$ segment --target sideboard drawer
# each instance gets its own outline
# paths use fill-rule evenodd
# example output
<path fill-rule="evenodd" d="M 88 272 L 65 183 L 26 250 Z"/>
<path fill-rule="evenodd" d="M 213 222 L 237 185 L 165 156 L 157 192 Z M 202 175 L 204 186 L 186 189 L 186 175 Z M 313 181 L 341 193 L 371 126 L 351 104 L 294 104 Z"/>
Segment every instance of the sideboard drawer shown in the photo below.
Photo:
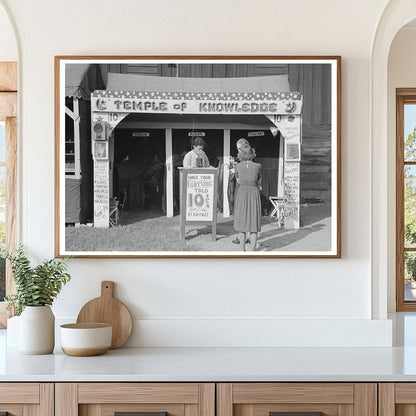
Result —
<path fill-rule="evenodd" d="M 379 383 L 379 416 L 412 416 L 416 415 L 416 382 L 410 383 Z"/>
<path fill-rule="evenodd" d="M 217 416 L 281 416 L 286 415 L 301 416 L 317 416 L 321 414 L 325 416 L 377 416 L 377 383 L 219 383 L 217 387 Z"/>
<path fill-rule="evenodd" d="M 57 383 L 55 387 L 56 409 L 56 416 L 91 416 L 95 415 L 106 416 L 113 416 L 118 413 L 127 413 L 133 415 L 137 413 L 141 416 L 157 416 L 164 413 L 168 416 L 215 416 L 215 383 Z"/>
<path fill-rule="evenodd" d="M 54 416 L 54 394 L 53 396 L 54 386 L 50 383 L 0 383 L 0 415 L 17 416 L 35 415 L 50 416 Z"/>

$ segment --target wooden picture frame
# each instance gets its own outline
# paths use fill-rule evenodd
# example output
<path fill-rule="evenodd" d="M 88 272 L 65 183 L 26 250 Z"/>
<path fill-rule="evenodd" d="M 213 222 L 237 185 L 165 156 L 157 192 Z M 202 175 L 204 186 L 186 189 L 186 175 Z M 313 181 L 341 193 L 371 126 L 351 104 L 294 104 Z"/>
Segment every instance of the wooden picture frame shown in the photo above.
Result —
<path fill-rule="evenodd" d="M 242 56 L 220 57 L 186 56 L 55 56 L 55 158 L 56 162 L 55 227 L 55 253 L 58 257 L 68 255 L 83 257 L 165 257 L 340 258 L 341 252 L 341 58 L 337 56 Z M 203 224 L 186 224 L 183 240 L 181 222 L 184 200 L 180 198 L 179 172 L 186 152 L 195 169 L 197 144 L 202 140 L 204 166 L 217 169 L 218 182 L 215 197 L 216 232 Z M 256 176 L 247 182 L 241 164 L 236 168 L 237 156 L 246 161 L 247 169 Z M 243 156 L 246 141 L 254 150 L 255 160 L 246 160 Z M 249 198 L 253 213 L 240 209 L 242 196 Z M 248 195 L 247 185 L 258 189 L 259 200 Z M 239 231 L 233 228 L 234 213 L 238 216 Z M 237 239 L 238 231 L 247 232 L 245 240 Z M 243 148 L 236 152 L 242 138 Z M 204 203 L 213 202 L 205 196 Z"/>

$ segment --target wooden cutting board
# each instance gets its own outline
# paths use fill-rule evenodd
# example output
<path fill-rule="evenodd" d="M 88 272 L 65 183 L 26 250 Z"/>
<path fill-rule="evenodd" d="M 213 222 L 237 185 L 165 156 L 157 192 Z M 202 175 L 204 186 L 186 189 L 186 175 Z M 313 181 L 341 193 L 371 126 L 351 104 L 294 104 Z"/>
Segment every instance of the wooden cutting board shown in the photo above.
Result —
<path fill-rule="evenodd" d="M 111 281 L 103 281 L 101 284 L 101 296 L 90 301 L 83 306 L 78 315 L 77 319 L 77 323 L 107 323 L 112 325 L 112 340 L 111 349 L 117 348 L 123 345 L 130 337 L 132 330 L 132 317 L 127 307 L 120 301 L 113 297 L 113 293 L 115 284 Z"/>

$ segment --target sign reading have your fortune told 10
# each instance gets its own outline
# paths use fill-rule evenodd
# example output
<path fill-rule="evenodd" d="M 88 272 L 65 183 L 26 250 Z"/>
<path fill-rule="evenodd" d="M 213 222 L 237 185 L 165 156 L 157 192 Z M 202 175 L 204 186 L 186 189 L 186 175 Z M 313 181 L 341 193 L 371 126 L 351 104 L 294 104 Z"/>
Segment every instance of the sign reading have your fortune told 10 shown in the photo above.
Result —
<path fill-rule="evenodd" d="M 200 174 L 187 174 L 186 191 L 187 196 L 186 199 L 186 221 L 212 221 L 213 215 L 213 207 L 212 205 L 213 201 L 214 175 L 210 173 Z"/>
<path fill-rule="evenodd" d="M 195 225 L 200 224 L 207 225 L 211 224 L 212 228 L 212 240 L 216 241 L 216 231 L 217 215 L 216 217 L 217 196 L 218 168 L 194 168 L 190 169 L 180 169 L 181 173 L 181 241 L 185 240 L 185 225 Z"/>

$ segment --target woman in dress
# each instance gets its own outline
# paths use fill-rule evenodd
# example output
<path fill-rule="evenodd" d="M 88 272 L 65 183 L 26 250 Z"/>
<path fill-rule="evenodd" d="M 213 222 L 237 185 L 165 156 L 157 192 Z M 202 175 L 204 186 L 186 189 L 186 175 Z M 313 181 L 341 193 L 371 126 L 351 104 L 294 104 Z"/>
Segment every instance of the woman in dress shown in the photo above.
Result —
<path fill-rule="evenodd" d="M 261 181 L 261 165 L 252 161 L 256 155 L 254 149 L 247 145 L 243 145 L 240 149 L 238 155 L 239 162 L 235 167 L 235 175 L 239 186 L 236 195 L 235 202 L 234 225 L 235 230 L 239 232 L 239 239 L 242 244 L 243 251 L 250 251 L 255 251 L 257 243 L 258 233 L 261 227 L 261 201 L 260 197 Z M 246 238 L 246 234 L 250 236 L 247 243 Z"/>
<path fill-rule="evenodd" d="M 246 145 L 251 146 L 246 138 L 241 138 L 236 142 L 237 154 L 236 158 L 230 157 L 230 167 L 229 184 L 228 191 L 230 204 L 230 208 L 233 214 L 235 209 L 235 199 L 238 188 L 238 186 L 235 175 L 235 166 L 239 163 L 238 154 L 242 147 Z M 232 240 L 232 244 L 240 244 L 240 241 L 238 235 Z M 249 240 L 249 235 L 247 235 L 245 240 Z"/>

